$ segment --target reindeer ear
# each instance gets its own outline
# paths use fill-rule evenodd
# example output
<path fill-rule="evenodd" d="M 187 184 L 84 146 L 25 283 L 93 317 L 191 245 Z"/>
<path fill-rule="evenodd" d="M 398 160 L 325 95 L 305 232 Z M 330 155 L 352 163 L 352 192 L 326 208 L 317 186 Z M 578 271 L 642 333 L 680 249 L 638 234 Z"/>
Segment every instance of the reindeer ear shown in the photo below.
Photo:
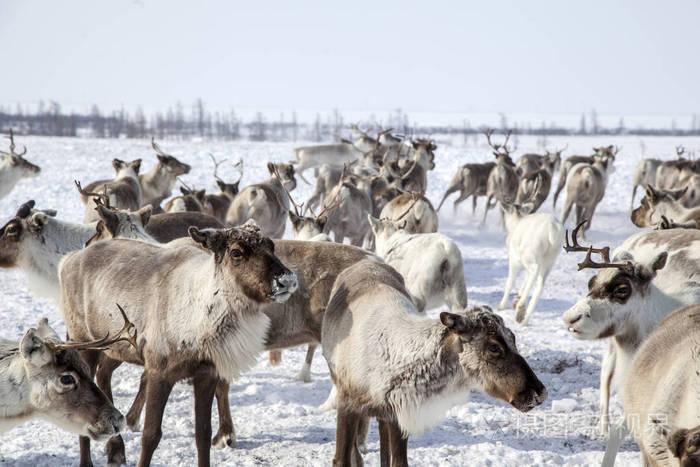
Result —
<path fill-rule="evenodd" d="M 31 216 L 28 221 L 28 226 L 31 231 L 36 232 L 41 231 L 47 222 L 48 217 L 44 212 L 38 211 L 40 212 L 34 212 Z"/>
<path fill-rule="evenodd" d="M 201 230 L 194 226 L 190 226 L 188 232 L 191 238 L 200 245 L 214 254 L 216 262 L 221 262 L 227 245 L 227 240 L 225 232 L 215 229 L 203 229 Z"/>
<path fill-rule="evenodd" d="M 275 167 L 273 163 L 272 162 L 268 162 L 267 166 L 268 172 L 269 170 L 270 175 L 275 175 Z"/>
<path fill-rule="evenodd" d="M 651 200 L 655 200 L 657 197 L 657 193 L 653 187 L 649 184 L 647 184 L 645 188 L 645 192 L 647 197 Z"/>
<path fill-rule="evenodd" d="M 195 192 L 195 197 L 196 197 L 198 201 L 203 202 L 205 198 L 206 191 L 203 189 Z"/>
<path fill-rule="evenodd" d="M 316 221 L 317 224 L 322 231 L 325 229 L 325 226 L 328 220 L 328 219 L 325 215 L 317 218 Z"/>
<path fill-rule="evenodd" d="M 20 343 L 20 352 L 23 359 L 32 366 L 42 366 L 52 361 L 52 355 L 42 338 L 37 335 L 37 330 L 34 328 L 30 328 L 23 337 Z"/>
<path fill-rule="evenodd" d="M 227 184 L 224 182 L 220 180 L 216 180 L 217 185 L 219 188 L 221 192 L 226 192 Z"/>
<path fill-rule="evenodd" d="M 668 253 L 664 251 L 658 254 L 651 264 L 651 269 L 655 272 L 664 268 L 667 262 L 668 254 Z"/>
<path fill-rule="evenodd" d="M 685 451 L 685 446 L 688 433 L 689 433 L 687 429 L 679 429 L 674 431 L 668 439 L 668 448 L 676 458 L 681 458 Z"/>
<path fill-rule="evenodd" d="M 106 228 L 103 220 L 99 220 L 96 226 L 96 230 L 95 234 L 90 237 L 84 244 L 84 248 L 86 248 L 102 238 Z"/>
<path fill-rule="evenodd" d="M 295 228 L 302 220 L 302 218 L 291 211 L 288 211 L 288 215 L 291 222 Z"/>
<path fill-rule="evenodd" d="M 119 218 L 116 212 L 102 205 L 98 205 L 96 209 L 100 218 L 104 221 L 104 225 L 107 231 L 113 236 L 117 233 L 119 226 Z"/>
<path fill-rule="evenodd" d="M 159 154 L 157 154 L 158 161 L 164 164 L 167 164 L 168 160 L 168 158 Z"/>
<path fill-rule="evenodd" d="M 136 173 L 137 174 L 139 173 L 141 165 L 141 159 L 136 159 L 130 163 L 130 165 L 134 170 Z"/>
<path fill-rule="evenodd" d="M 684 196 L 688 189 L 688 188 L 687 184 L 684 188 L 678 190 L 672 191 L 668 193 L 671 198 L 676 201 L 677 201 Z"/>
<path fill-rule="evenodd" d="M 179 187 L 180 191 L 183 196 L 187 196 L 187 195 L 191 194 L 191 191 L 188 189 L 182 186 Z"/>
<path fill-rule="evenodd" d="M 148 223 L 150 219 L 152 214 L 152 209 L 153 211 L 151 204 L 148 204 L 137 211 L 141 219 L 142 226 L 144 226 L 145 227 Z"/>
<path fill-rule="evenodd" d="M 116 172 L 120 170 L 124 167 L 125 163 L 124 161 L 115 158 L 112 162 L 112 165 Z"/>
<path fill-rule="evenodd" d="M 48 318 L 44 317 L 39 320 L 36 330 L 36 334 L 43 339 L 47 339 L 60 340 L 60 338 L 54 330 L 50 326 L 48 323 Z"/>
<path fill-rule="evenodd" d="M 43 209 L 39 211 L 42 212 L 48 216 L 51 217 L 56 217 L 57 215 L 57 210 L 53 209 Z"/>
<path fill-rule="evenodd" d="M 469 328 L 469 321 L 464 315 L 456 314 L 448 312 L 440 312 L 440 319 L 441 323 L 451 331 L 457 333 L 462 333 L 466 332 Z"/>

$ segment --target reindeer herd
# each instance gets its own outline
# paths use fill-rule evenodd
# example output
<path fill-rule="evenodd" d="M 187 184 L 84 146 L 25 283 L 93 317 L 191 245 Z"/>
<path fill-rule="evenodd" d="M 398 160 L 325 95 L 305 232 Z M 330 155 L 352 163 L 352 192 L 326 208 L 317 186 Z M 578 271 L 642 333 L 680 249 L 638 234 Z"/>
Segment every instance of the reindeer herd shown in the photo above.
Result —
<path fill-rule="evenodd" d="M 334 385 L 322 409 L 337 411 L 335 466 L 361 466 L 371 417 L 378 421 L 381 466 L 406 466 L 408 437 L 436 426 L 471 391 L 480 391 L 526 412 L 545 402 L 548 392 L 518 350 L 515 337 L 501 316 L 486 305 L 468 305 L 464 257 L 454 240 L 439 232 L 438 211 L 455 192 L 454 209 L 471 196 L 473 213 L 479 197 L 486 197 L 481 224 L 496 205 L 506 234 L 508 274 L 498 310 L 514 310 L 514 321 L 527 326 L 561 250 L 586 253 L 578 269 L 596 269 L 586 292 L 562 317 L 573 338 L 609 341 L 600 376 L 600 430 L 610 435 L 605 460 L 610 465 L 627 427 L 640 445 L 646 465 L 697 465 L 700 460 L 699 335 L 700 304 L 700 162 L 684 158 L 684 148 L 677 147 L 677 160 L 641 160 L 633 182 L 632 204 L 639 185 L 646 191 L 630 220 L 638 227 L 652 227 L 627 239 L 614 251 L 581 244 L 608 186 L 619 149 L 614 146 L 595 147 L 590 155 L 561 156 L 567 147 L 539 154 L 523 154 L 514 162 L 510 133 L 484 132 L 493 160 L 459 166 L 436 209 L 427 197 L 428 173 L 436 167 L 437 143 L 431 139 L 410 139 L 383 128 L 374 136 L 354 125 L 355 140 L 297 148 L 292 162 L 268 162 L 269 178 L 241 188 L 245 160 L 235 163 L 239 179 L 226 181 L 217 172 L 223 162 L 212 157 L 217 194 L 186 185 L 182 178 L 193 169 L 150 141 L 158 160 L 151 170 L 141 174 L 142 160 L 113 160 L 114 178 L 107 180 L 76 180 L 77 196 L 85 207 L 82 224 L 59 219 L 55 210 L 27 200 L 0 230 L 0 267 L 22 269 L 33 293 L 57 302 L 68 334 L 62 341 L 43 318 L 18 341 L 0 340 L 0 430 L 5 431 L 32 418 L 43 418 L 79 436 L 81 466 L 92 466 L 90 441 L 105 441 L 108 466 L 126 463 L 123 428 L 142 432 L 139 466 L 150 465 L 162 435 L 162 422 L 170 393 L 177 381 L 190 380 L 194 395 L 195 443 L 199 466 L 210 466 L 210 448 L 235 447 L 236 437 L 229 399 L 230 382 L 253 367 L 264 350 L 272 365 L 281 362 L 283 349 L 307 345 L 307 355 L 298 379 L 308 383 L 315 350 L 320 345 Z M 6 196 L 21 178 L 39 176 L 41 170 L 17 152 L 12 131 L 0 167 L 0 198 Z M 143 367 L 137 395 L 125 417 L 112 403 L 112 373 L 124 363 Z M 609 402 L 613 389 L 621 394 L 627 423 L 609 427 Z M 306 183 L 310 169 L 316 177 L 312 196 L 300 205 L 294 197 L 298 177 Z M 561 216 L 539 211 L 554 188 L 553 206 L 564 192 Z M 511 305 L 511 292 L 522 269 L 526 274 Z M 211 413 L 216 398 L 219 429 L 213 434 Z M 575 220 L 571 236 L 564 227 L 573 209 Z M 444 307 L 436 320 L 425 311 Z M 290 224 L 294 240 L 283 239 Z M 172 196 L 179 181 L 181 194 Z"/>

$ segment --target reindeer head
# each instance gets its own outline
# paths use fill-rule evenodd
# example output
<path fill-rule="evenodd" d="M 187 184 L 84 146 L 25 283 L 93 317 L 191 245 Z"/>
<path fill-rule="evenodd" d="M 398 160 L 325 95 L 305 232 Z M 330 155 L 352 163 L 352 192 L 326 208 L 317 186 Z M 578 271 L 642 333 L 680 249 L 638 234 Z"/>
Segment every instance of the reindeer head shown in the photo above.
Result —
<path fill-rule="evenodd" d="M 674 457 L 678 458 L 680 467 L 700 467 L 700 426 L 692 429 L 679 429 L 672 433 L 668 440 L 668 447 Z"/>
<path fill-rule="evenodd" d="M 152 136 L 152 147 L 156 153 L 160 166 L 174 178 L 187 174 L 191 171 L 191 166 L 181 162 L 173 156 L 165 153 L 155 141 Z"/>
<path fill-rule="evenodd" d="M 297 186 L 297 182 L 295 176 L 295 170 L 293 164 L 281 163 L 273 163 L 269 162 L 267 166 L 269 172 L 273 177 L 278 176 L 280 181 L 285 189 L 290 192 L 294 190 Z"/>
<path fill-rule="evenodd" d="M 119 179 L 127 177 L 138 178 L 139 173 L 141 165 L 141 159 L 137 159 L 130 162 L 126 162 L 122 160 L 114 158 L 112 162 L 113 167 L 116 172 L 116 176 L 115 178 Z"/>
<path fill-rule="evenodd" d="M 325 216 L 315 217 L 302 216 L 289 210 L 289 216 L 294 233 L 294 238 L 298 240 L 308 240 L 324 232 L 325 226 L 327 222 L 327 218 Z"/>
<path fill-rule="evenodd" d="M 104 205 L 98 203 L 96 210 L 100 218 L 96 227 L 96 234 L 87 241 L 85 245 L 87 247 L 99 241 L 114 238 L 143 239 L 149 237 L 145 230 L 145 228 L 149 221 L 152 213 L 152 208 L 150 204 L 135 212 L 105 207 Z"/>
<path fill-rule="evenodd" d="M 26 248 L 25 242 L 33 239 L 41 241 L 42 232 L 50 217 L 56 216 L 56 212 L 52 210 L 39 211 L 34 209 L 35 202 L 31 200 L 21 205 L 14 217 L 7 222 L 0 230 L 0 267 L 5 268 L 12 268 L 17 266 L 21 255 Z"/>
<path fill-rule="evenodd" d="M 459 363 L 465 376 L 469 380 L 477 379 L 480 389 L 493 397 L 507 402 L 520 411 L 526 412 L 539 405 L 547 399 L 547 391 L 526 361 L 518 352 L 514 334 L 505 326 L 501 317 L 495 314 L 487 307 L 481 307 L 469 311 L 465 314 L 457 314 L 446 312 L 440 313 L 440 320 L 448 332 L 446 344 L 459 354 Z"/>
<path fill-rule="evenodd" d="M 390 128 L 379 131 L 377 139 L 378 143 L 382 148 L 390 148 L 398 146 L 403 142 L 403 137 L 393 134 L 393 128 Z"/>
<path fill-rule="evenodd" d="M 27 151 L 26 146 L 21 153 L 15 153 L 16 148 L 14 140 L 13 130 L 11 130 L 8 138 L 10 141 L 9 152 L 0 151 L 0 154 L 4 155 L 9 166 L 21 173 L 23 177 L 36 177 L 41 171 L 40 167 L 23 158 Z"/>
<path fill-rule="evenodd" d="M 104 338 L 93 342 L 75 343 L 62 343 L 45 318 L 40 321 L 38 326 L 27 331 L 19 345 L 19 355 L 23 364 L 29 389 L 29 401 L 36 412 L 43 417 L 72 432 L 98 440 L 105 439 L 121 431 L 124 425 L 124 417 L 113 405 L 109 399 L 94 383 L 88 367 L 79 355 L 78 350 L 101 350 L 123 339 L 135 344 L 133 325 L 126 320 L 126 316 L 120 307 L 126 325 L 115 339 Z M 125 331 L 128 337 L 121 337 Z"/>
<path fill-rule="evenodd" d="M 425 139 L 419 138 L 411 141 L 414 152 L 413 151 L 412 159 L 417 162 L 427 170 L 433 170 L 435 167 L 435 156 L 434 152 L 437 148 L 435 141 L 431 139 Z"/>
<path fill-rule="evenodd" d="M 261 236 L 259 227 L 249 221 L 244 226 L 225 229 L 199 229 L 193 226 L 188 229 L 190 237 L 213 255 L 217 268 L 234 282 L 250 300 L 260 303 L 273 302 L 285 302 L 297 288 L 297 279 L 296 274 L 287 268 L 274 254 L 274 243 L 269 238 Z"/>
<path fill-rule="evenodd" d="M 172 207 L 170 211 L 202 212 L 206 196 L 206 190 L 203 189 L 199 190 L 192 188 L 181 186 L 180 188 L 181 196 L 179 197 L 177 202 L 173 202 Z"/>
<path fill-rule="evenodd" d="M 609 256 L 609 247 L 597 248 L 580 246 L 577 241 L 578 230 L 587 222 L 585 220 L 574 229 L 571 245 L 568 240 L 568 233 L 565 247 L 566 252 L 579 251 L 586 251 L 586 258 L 578 265 L 579 271 L 586 268 L 601 269 L 599 273 L 591 278 L 588 284 L 588 294 L 563 314 L 563 319 L 568 329 L 576 338 L 588 340 L 605 338 L 628 333 L 630 320 L 634 313 L 648 305 L 648 296 L 651 282 L 656 276 L 657 272 L 665 266 L 668 256 L 667 252 L 661 252 L 648 263 L 635 262 L 630 258 L 624 258 L 619 262 L 611 262 Z M 591 259 L 593 253 L 600 255 L 604 262 L 598 264 Z"/>
<path fill-rule="evenodd" d="M 551 174 L 557 171 L 561 163 L 561 157 L 563 152 L 568 148 L 568 144 L 563 147 L 563 148 L 552 151 L 546 150 L 545 153 L 545 157 L 543 161 L 543 167 Z"/>
<path fill-rule="evenodd" d="M 677 210 L 683 210 L 681 200 L 687 191 L 688 187 L 678 190 L 658 190 L 647 184 L 645 194 L 640 203 L 640 206 L 633 210 L 631 216 L 631 220 L 637 227 L 650 227 L 658 225 L 662 220 L 663 217 L 672 217 L 673 212 Z"/>
<path fill-rule="evenodd" d="M 402 219 L 394 220 L 385 218 L 383 219 L 378 219 L 369 214 L 367 216 L 373 233 L 376 240 L 377 250 L 378 254 L 382 255 L 382 251 L 385 244 L 393 235 L 400 231 L 403 231 L 408 221 Z"/>
<path fill-rule="evenodd" d="M 508 143 L 512 134 L 512 131 L 508 131 L 506 135 L 503 143 L 494 143 L 491 138 L 493 131 L 492 129 L 488 129 L 484 131 L 484 133 L 487 139 L 487 143 L 492 150 L 497 163 L 515 167 L 515 165 L 510 155 L 515 149 L 509 148 Z"/>

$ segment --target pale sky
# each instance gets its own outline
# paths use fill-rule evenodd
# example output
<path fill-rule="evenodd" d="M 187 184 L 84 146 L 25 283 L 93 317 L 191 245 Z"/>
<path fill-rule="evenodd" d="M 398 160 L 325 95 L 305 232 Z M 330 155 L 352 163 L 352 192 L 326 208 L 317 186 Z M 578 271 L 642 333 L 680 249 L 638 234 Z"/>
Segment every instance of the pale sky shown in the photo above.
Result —
<path fill-rule="evenodd" d="M 67 106 L 87 108 L 93 101 L 104 107 L 124 106 L 163 110 L 179 99 L 187 106 L 200 95 L 211 108 L 235 107 L 252 109 L 379 110 L 399 108 L 419 112 L 582 113 L 594 108 L 600 113 L 681 115 L 700 111 L 698 39 L 700 1 L 627 0 L 623 1 L 512 0 L 395 2 L 358 0 L 342 2 L 331 1 L 115 0 L 0 0 L 0 102 L 6 105 L 53 99 Z"/>

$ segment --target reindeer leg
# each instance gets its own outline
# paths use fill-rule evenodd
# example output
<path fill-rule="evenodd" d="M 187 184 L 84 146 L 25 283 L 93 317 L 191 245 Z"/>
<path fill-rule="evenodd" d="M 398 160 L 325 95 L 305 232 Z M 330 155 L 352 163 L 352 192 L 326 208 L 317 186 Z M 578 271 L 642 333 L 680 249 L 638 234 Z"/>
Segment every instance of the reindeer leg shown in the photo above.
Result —
<path fill-rule="evenodd" d="M 505 287 L 503 296 L 498 308 L 499 310 L 503 310 L 507 308 L 508 304 L 508 298 L 511 290 L 512 290 L 515 280 L 520 269 L 520 265 L 515 259 L 509 260 L 509 271 L 508 276 Z"/>
<path fill-rule="evenodd" d="M 152 371 L 146 370 L 146 411 L 144 427 L 141 442 L 141 452 L 138 467 L 148 467 L 151 463 L 154 452 L 157 447 L 162 436 L 162 421 L 165 408 L 174 383 L 165 377 L 157 371 Z"/>
<path fill-rule="evenodd" d="M 563 189 L 565 185 L 566 181 L 566 174 L 564 173 L 560 173 L 560 176 L 558 181 L 558 185 L 554 194 L 553 201 L 553 208 L 556 208 L 557 199 L 558 199 L 560 193 Z"/>
<path fill-rule="evenodd" d="M 457 186 L 453 185 L 453 186 L 448 187 L 439 204 L 436 211 L 439 212 L 444 202 L 449 195 L 453 193 L 459 189 L 459 186 Z"/>
<path fill-rule="evenodd" d="M 298 380 L 302 381 L 307 383 L 311 381 L 311 375 L 310 370 L 313 359 L 317 346 L 316 344 L 308 344 L 307 351 L 304 364 L 300 372 L 297 377 Z"/>
<path fill-rule="evenodd" d="M 276 366 L 280 364 L 282 360 L 282 354 L 281 350 L 272 350 L 268 352 L 268 354 L 269 364 L 272 366 Z"/>
<path fill-rule="evenodd" d="M 521 290 L 521 294 L 518 302 L 516 305 L 516 314 L 515 318 L 517 322 L 524 324 L 525 316 L 525 303 L 535 280 L 538 274 L 538 269 L 539 269 L 536 265 L 534 269 L 530 268 L 527 269 L 527 276 L 524 288 Z"/>
<path fill-rule="evenodd" d="M 396 420 L 389 423 L 389 432 L 391 455 L 391 467 L 408 467 L 407 451 L 408 439 L 403 434 Z"/>
<path fill-rule="evenodd" d="M 489 195 L 487 199 L 484 211 L 483 220 L 482 218 L 481 226 L 485 225 L 486 220 L 488 212 L 491 207 L 491 203 L 493 199 L 493 195 Z"/>
<path fill-rule="evenodd" d="M 473 216 L 476 212 L 478 197 L 475 193 L 472 197 L 472 214 Z"/>
<path fill-rule="evenodd" d="M 210 467 L 210 457 L 212 433 L 211 420 L 211 415 L 213 399 L 218 386 L 218 379 L 214 366 L 210 364 L 203 364 L 196 372 L 193 378 L 194 382 L 195 429 L 195 437 L 198 456 L 198 467 Z"/>
<path fill-rule="evenodd" d="M 217 384 L 215 393 L 219 418 L 219 429 L 217 433 L 211 441 L 212 446 L 218 449 L 224 449 L 226 446 L 234 448 L 236 444 L 236 436 L 231 414 L 229 396 L 229 383 L 220 379 Z"/>
<path fill-rule="evenodd" d="M 91 442 L 89 437 L 81 436 L 79 437 L 80 453 L 80 467 L 93 467 L 93 463 L 91 457 Z M 83 351 L 79 353 L 87 365 L 91 377 L 94 377 L 96 368 L 99 360 L 100 352 L 94 351 Z"/>
<path fill-rule="evenodd" d="M 469 193 L 462 191 L 459 196 L 453 203 L 453 212 L 456 212 L 460 203 L 461 203 L 469 197 Z"/>
<path fill-rule="evenodd" d="M 362 466 L 361 454 L 357 451 L 356 440 L 356 436 L 359 422 L 361 417 L 357 414 L 350 411 L 342 407 L 337 410 L 336 446 L 336 450 L 333 462 L 333 467 L 349 467 Z"/>
<path fill-rule="evenodd" d="M 379 427 L 380 449 L 380 463 L 381 467 L 390 467 L 391 456 L 390 455 L 390 450 L 389 429 L 388 422 L 381 419 L 377 419 Z"/>
<path fill-rule="evenodd" d="M 638 187 L 636 184 L 633 188 L 631 200 L 630 206 L 630 210 L 631 212 L 634 208 L 634 201 L 636 194 L 636 192 Z"/>
<path fill-rule="evenodd" d="M 140 422 L 141 416 L 146 400 L 147 383 L 146 372 L 144 371 L 141 376 L 138 392 L 131 407 L 128 412 L 126 418 L 128 427 L 135 432 L 141 431 Z"/>
<path fill-rule="evenodd" d="M 112 374 L 123 362 L 107 357 L 103 352 L 100 359 L 96 377 L 97 386 L 106 394 L 109 399 L 113 402 L 111 383 Z M 108 467 L 118 466 L 126 463 L 125 447 L 123 439 L 121 435 L 117 435 L 110 438 L 107 442 L 105 448 L 108 460 Z"/>
<path fill-rule="evenodd" d="M 616 359 L 613 345 L 610 344 L 603 358 L 600 377 L 600 410 L 599 433 L 602 435 L 608 435 L 610 423 L 609 414 L 609 404 L 612 380 L 614 374 Z"/>
<path fill-rule="evenodd" d="M 541 295 L 544 285 L 546 278 L 546 274 L 542 274 L 541 268 L 538 267 L 538 270 L 536 274 L 535 287 L 534 291 L 528 305 L 522 324 L 527 325 L 531 316 L 535 309 Z"/>
<path fill-rule="evenodd" d="M 366 443 L 367 441 L 369 430 L 369 423 L 370 419 L 367 417 L 361 417 L 358 423 L 358 429 L 356 435 L 356 443 L 358 451 L 362 454 L 367 454 L 368 450 Z"/>

